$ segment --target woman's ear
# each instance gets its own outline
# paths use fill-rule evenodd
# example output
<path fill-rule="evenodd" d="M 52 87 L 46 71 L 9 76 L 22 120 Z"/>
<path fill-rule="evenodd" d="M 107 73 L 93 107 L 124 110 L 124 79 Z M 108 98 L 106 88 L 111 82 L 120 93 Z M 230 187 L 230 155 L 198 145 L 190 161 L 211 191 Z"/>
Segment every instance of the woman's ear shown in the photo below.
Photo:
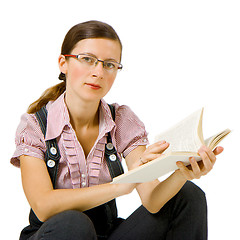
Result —
<path fill-rule="evenodd" d="M 67 63 L 66 59 L 64 55 L 60 55 L 58 59 L 58 63 L 60 71 L 61 72 L 65 74 L 67 73 Z"/>

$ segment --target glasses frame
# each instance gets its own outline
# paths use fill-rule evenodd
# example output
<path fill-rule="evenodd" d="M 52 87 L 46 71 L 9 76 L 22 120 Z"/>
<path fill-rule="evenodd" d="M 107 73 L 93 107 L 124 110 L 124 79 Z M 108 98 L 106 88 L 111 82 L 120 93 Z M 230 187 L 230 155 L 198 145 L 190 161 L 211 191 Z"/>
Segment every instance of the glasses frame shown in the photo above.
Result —
<path fill-rule="evenodd" d="M 79 54 L 75 55 L 69 54 L 65 54 L 62 56 L 68 57 L 72 57 L 78 59 L 79 59 L 79 56 L 87 56 L 95 58 L 97 61 L 95 63 L 95 67 L 99 61 L 100 62 L 103 64 L 103 68 L 105 65 L 106 60 L 101 60 L 94 56 L 92 56 L 88 54 Z M 117 71 L 118 70 L 122 70 L 123 66 L 121 63 L 111 60 L 108 61 L 110 62 L 117 63 L 118 65 Z"/>

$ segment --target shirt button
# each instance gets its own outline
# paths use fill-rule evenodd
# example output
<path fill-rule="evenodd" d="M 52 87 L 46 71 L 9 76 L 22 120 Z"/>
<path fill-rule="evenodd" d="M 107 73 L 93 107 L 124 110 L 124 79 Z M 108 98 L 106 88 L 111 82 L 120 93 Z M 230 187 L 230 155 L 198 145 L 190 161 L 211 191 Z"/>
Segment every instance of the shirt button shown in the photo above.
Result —
<path fill-rule="evenodd" d="M 81 174 L 81 177 L 84 178 L 87 176 L 85 174 Z"/>
<path fill-rule="evenodd" d="M 86 186 L 86 182 L 82 182 L 81 186 L 82 184 L 82 187 L 85 187 Z"/>
<path fill-rule="evenodd" d="M 26 147 L 24 150 L 25 152 L 29 152 L 29 151 Z"/>

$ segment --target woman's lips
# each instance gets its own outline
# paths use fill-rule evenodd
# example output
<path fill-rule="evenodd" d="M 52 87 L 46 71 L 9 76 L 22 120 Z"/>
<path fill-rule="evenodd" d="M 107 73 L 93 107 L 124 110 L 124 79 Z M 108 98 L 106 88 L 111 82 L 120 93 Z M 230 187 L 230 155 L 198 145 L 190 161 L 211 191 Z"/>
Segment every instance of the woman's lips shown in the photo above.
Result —
<path fill-rule="evenodd" d="M 85 83 L 87 86 L 91 88 L 96 90 L 101 88 L 101 86 L 96 84 L 89 83 Z"/>

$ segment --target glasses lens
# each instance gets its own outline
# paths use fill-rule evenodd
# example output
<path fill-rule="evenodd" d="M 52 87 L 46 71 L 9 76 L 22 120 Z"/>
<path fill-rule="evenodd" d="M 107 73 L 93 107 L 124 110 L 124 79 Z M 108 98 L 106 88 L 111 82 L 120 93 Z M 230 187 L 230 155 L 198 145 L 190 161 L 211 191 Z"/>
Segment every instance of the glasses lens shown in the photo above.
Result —
<path fill-rule="evenodd" d="M 117 68 L 117 64 L 113 62 L 109 61 L 104 61 L 104 68 L 108 70 L 116 70 Z"/>
<path fill-rule="evenodd" d="M 122 65 L 118 63 L 111 61 L 104 61 L 104 68 L 107 70 L 112 71 L 116 71 L 122 69 Z"/>
<path fill-rule="evenodd" d="M 90 66 L 97 65 L 98 61 L 102 63 L 105 70 L 112 72 L 123 69 L 122 68 L 122 65 L 118 63 L 113 61 L 109 61 L 107 60 L 105 61 L 99 60 L 95 57 L 90 55 L 84 54 L 79 54 L 78 56 L 78 60 L 82 63 L 87 66 Z"/>
<path fill-rule="evenodd" d="M 88 65 L 92 65 L 96 64 L 97 60 L 95 57 L 87 55 L 78 55 L 78 60 L 82 63 Z"/>

